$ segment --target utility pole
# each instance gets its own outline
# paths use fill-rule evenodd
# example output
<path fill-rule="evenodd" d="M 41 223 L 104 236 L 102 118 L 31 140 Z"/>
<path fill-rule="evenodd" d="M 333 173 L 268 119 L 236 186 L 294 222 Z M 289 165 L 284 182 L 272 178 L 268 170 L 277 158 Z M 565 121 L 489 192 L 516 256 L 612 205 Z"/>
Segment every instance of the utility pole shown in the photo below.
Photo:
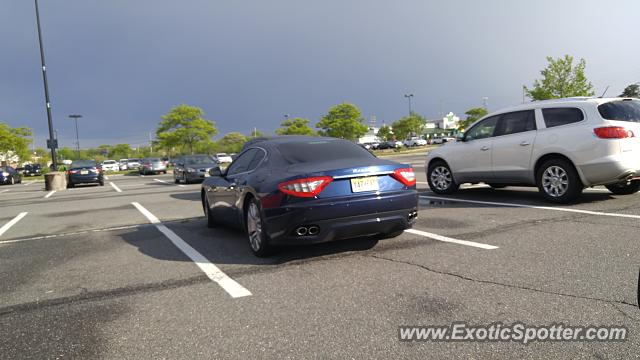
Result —
<path fill-rule="evenodd" d="M 150 152 L 153 153 L 152 135 L 151 131 L 150 133 L 149 131 L 149 140 Z"/>
<path fill-rule="evenodd" d="M 80 157 L 80 147 L 79 140 L 78 123 L 78 119 L 83 117 L 81 116 L 83 115 L 76 114 L 72 114 L 67 117 L 74 119 L 75 121 L 76 141 L 76 148 L 78 160 Z"/>
<path fill-rule="evenodd" d="M 35 0 L 36 20 L 37 24 L 38 38 L 42 69 L 45 97 L 47 116 L 48 121 L 49 139 L 47 144 L 51 151 L 53 171 L 57 171 L 58 166 L 56 152 L 57 144 L 57 140 L 54 136 L 53 131 L 53 125 L 51 107 L 49 94 L 44 51 L 42 36 L 42 31 L 40 23 L 38 0 Z"/>
<path fill-rule="evenodd" d="M 488 111 L 488 97 L 483 97 L 483 105 L 484 109 Z"/>
<path fill-rule="evenodd" d="M 412 105 L 411 100 L 414 96 L 414 94 L 404 94 L 404 97 L 408 99 L 409 109 L 409 116 L 411 116 L 413 112 L 412 109 Z"/>

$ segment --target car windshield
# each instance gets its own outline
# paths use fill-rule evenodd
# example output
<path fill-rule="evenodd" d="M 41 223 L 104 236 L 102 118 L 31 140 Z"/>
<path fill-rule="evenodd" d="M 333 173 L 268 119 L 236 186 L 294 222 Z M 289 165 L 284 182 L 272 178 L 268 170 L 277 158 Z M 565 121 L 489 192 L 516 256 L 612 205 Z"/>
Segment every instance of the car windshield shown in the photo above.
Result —
<path fill-rule="evenodd" d="M 75 168 L 80 167 L 94 167 L 96 166 L 96 162 L 92 160 L 78 160 L 72 162 L 71 167 Z"/>
<path fill-rule="evenodd" d="M 597 107 L 600 114 L 604 119 L 617 121 L 640 122 L 640 101 L 636 100 L 622 100 L 605 103 Z"/>
<path fill-rule="evenodd" d="M 113 164 L 116 162 L 112 160 L 107 160 L 102 163 L 104 164 Z"/>
<path fill-rule="evenodd" d="M 196 157 L 188 157 L 184 159 L 185 166 L 186 165 L 191 165 L 206 164 L 210 164 L 215 162 L 212 157 L 206 156 L 198 156 Z"/>
<path fill-rule="evenodd" d="M 328 161 L 349 158 L 371 158 L 373 155 L 361 147 L 348 141 L 334 140 L 313 140 L 309 141 L 291 142 L 279 144 L 278 148 L 284 159 L 291 164 L 300 163 L 305 163 L 317 161 Z"/>

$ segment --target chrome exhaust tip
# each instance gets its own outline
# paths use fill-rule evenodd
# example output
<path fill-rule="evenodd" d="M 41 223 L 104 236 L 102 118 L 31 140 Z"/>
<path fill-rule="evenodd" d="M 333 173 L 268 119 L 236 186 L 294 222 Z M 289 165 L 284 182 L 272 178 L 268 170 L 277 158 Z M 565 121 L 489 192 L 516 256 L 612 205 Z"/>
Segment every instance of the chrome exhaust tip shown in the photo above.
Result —
<path fill-rule="evenodd" d="M 316 235 L 318 234 L 320 230 L 318 226 L 310 226 L 308 229 L 308 234 L 311 235 Z"/>
<path fill-rule="evenodd" d="M 303 236 L 307 234 L 308 232 L 308 228 L 301 226 L 296 229 L 296 234 L 299 236 Z"/>

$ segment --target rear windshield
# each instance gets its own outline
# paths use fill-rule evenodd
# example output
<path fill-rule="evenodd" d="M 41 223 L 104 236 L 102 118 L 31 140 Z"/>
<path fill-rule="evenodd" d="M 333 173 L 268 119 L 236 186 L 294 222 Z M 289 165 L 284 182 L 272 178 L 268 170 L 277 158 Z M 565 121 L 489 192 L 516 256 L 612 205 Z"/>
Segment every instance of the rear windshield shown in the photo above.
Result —
<path fill-rule="evenodd" d="M 622 100 L 620 101 L 609 102 L 598 106 L 598 110 L 601 116 L 607 120 L 635 122 L 640 122 L 640 101 L 634 100 Z"/>
<path fill-rule="evenodd" d="M 282 143 L 277 146 L 284 159 L 291 164 L 300 163 L 305 163 L 317 161 L 328 161 L 349 158 L 365 158 L 370 159 L 373 155 L 363 148 L 355 144 L 348 141 L 332 140 L 319 140 L 313 141 Z"/>
<path fill-rule="evenodd" d="M 96 166 L 96 162 L 92 160 L 78 160 L 72 162 L 71 167 L 94 167 Z"/>
<path fill-rule="evenodd" d="M 105 164 L 114 164 L 117 163 L 113 160 L 106 160 L 102 163 Z"/>
<path fill-rule="evenodd" d="M 185 161 L 185 165 L 211 164 L 216 162 L 211 157 L 207 156 L 206 156 L 201 156 L 197 157 L 189 157 L 184 159 Z"/>

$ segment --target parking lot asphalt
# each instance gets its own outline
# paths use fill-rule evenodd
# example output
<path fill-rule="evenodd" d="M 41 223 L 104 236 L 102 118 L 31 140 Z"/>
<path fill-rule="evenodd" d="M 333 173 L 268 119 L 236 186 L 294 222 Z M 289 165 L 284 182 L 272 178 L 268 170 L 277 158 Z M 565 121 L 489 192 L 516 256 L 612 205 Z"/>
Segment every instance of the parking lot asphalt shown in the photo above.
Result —
<path fill-rule="evenodd" d="M 552 358 L 636 358 L 640 352 L 640 311 L 637 304 L 639 257 L 640 195 L 614 196 L 602 188 L 588 189 L 578 204 L 563 206 L 545 204 L 535 189 L 523 188 L 492 189 L 484 186 L 467 186 L 453 196 L 438 196 L 427 190 L 423 154 L 391 157 L 415 167 L 421 196 L 419 218 L 412 231 L 378 243 L 366 238 L 302 247 L 288 247 L 265 259 L 254 258 L 242 233 L 229 229 L 207 229 L 201 208 L 198 184 L 174 185 L 171 176 L 111 176 L 104 186 L 85 186 L 53 193 L 44 191 L 42 182 L 0 187 L 0 357 L 9 359 L 76 358 L 203 358 Z M 622 342 L 538 342 L 527 345 L 509 342 L 399 342 L 398 326 L 448 325 L 453 322 L 480 324 L 523 322 L 527 324 L 620 325 L 629 329 L 629 340 Z"/>

